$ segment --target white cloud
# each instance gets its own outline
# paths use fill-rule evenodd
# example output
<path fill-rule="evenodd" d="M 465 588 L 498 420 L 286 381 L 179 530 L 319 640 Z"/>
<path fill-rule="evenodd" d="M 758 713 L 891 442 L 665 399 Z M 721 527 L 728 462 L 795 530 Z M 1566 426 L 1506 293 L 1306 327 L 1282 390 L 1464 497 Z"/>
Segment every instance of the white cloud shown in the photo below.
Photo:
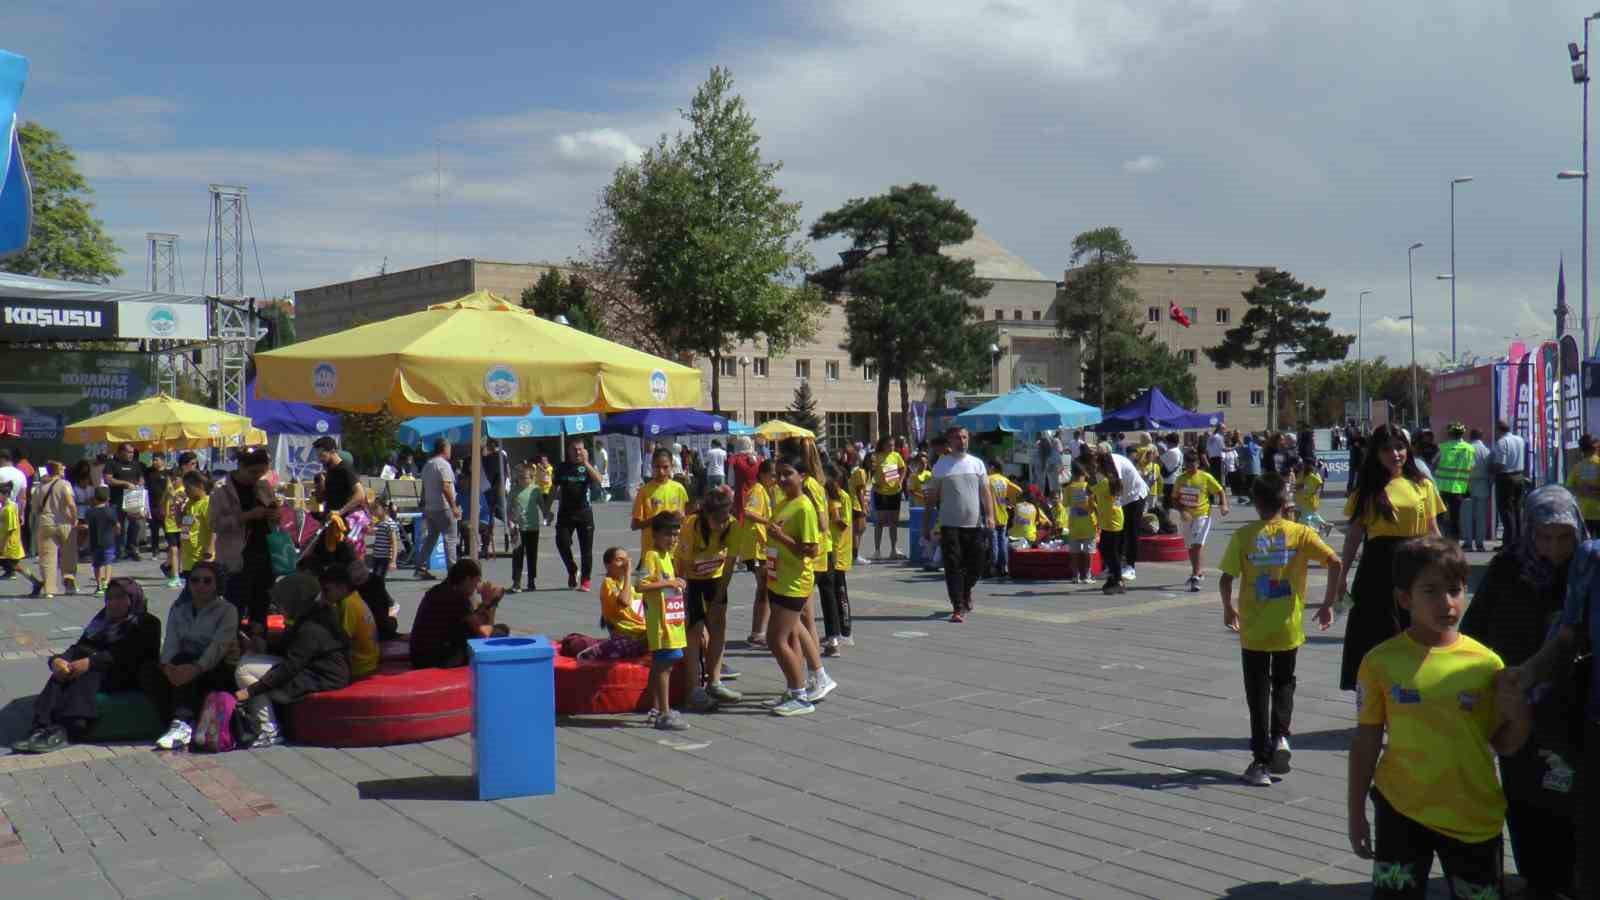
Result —
<path fill-rule="evenodd" d="M 1403 336 L 1408 336 L 1412 333 L 1410 320 L 1404 321 L 1394 317 L 1386 316 L 1368 323 L 1365 329 L 1369 332 L 1374 332 L 1378 335 Z M 1428 333 L 1428 327 L 1419 325 L 1416 329 L 1416 334 L 1423 335 Z"/>
<path fill-rule="evenodd" d="M 555 140 L 555 147 L 561 159 L 584 168 L 614 169 L 618 164 L 635 162 L 643 155 L 643 149 L 624 133 L 614 128 L 602 128 L 559 135 Z"/>
<path fill-rule="evenodd" d="M 1131 159 L 1126 160 L 1121 164 L 1121 168 L 1124 173 L 1136 175 L 1151 174 L 1160 170 L 1164 164 L 1160 157 L 1150 154 L 1143 154 Z"/>
<path fill-rule="evenodd" d="M 179 111 L 179 104 L 174 99 L 147 95 L 126 95 L 74 102 L 65 106 L 61 124 L 75 140 L 83 138 L 109 140 L 135 145 L 158 145 L 171 140 L 177 133 L 172 120 Z"/>

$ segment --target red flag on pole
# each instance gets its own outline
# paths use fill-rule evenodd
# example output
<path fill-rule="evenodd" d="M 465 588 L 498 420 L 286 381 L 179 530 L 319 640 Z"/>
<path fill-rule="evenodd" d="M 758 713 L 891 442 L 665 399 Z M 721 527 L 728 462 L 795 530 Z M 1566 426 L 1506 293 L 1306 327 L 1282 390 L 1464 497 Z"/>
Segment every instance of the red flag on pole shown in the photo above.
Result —
<path fill-rule="evenodd" d="M 1169 301 L 1169 317 L 1183 327 L 1187 328 L 1192 325 L 1192 319 L 1176 305 L 1175 301 Z"/>

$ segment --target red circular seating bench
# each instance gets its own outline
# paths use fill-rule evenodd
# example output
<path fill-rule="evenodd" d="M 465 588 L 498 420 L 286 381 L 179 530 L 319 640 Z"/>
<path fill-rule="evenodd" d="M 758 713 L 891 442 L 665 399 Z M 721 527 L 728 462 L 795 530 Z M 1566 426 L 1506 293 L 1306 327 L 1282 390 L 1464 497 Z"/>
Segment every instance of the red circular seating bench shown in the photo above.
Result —
<path fill-rule="evenodd" d="M 1170 534 L 1144 535 L 1139 537 L 1138 558 L 1139 562 L 1188 562 L 1187 547 L 1181 534 Z"/>
<path fill-rule="evenodd" d="M 1010 549 L 1007 560 L 1010 576 L 1014 579 L 1066 579 L 1069 569 L 1069 552 L 1063 548 Z M 1103 569 L 1098 548 L 1091 557 L 1091 573 L 1096 576 L 1102 574 Z"/>
<path fill-rule="evenodd" d="M 554 657 L 555 704 L 557 715 L 604 714 L 647 712 L 650 708 L 647 689 L 651 657 L 647 655 L 631 659 L 613 660 L 582 660 L 558 654 Z M 670 688 L 670 700 L 675 707 L 682 703 L 687 694 L 684 666 L 680 661 L 673 669 Z"/>
<path fill-rule="evenodd" d="M 289 740 L 308 745 L 338 747 L 378 746 L 433 740 L 467 733 L 472 726 L 472 687 L 469 667 L 411 670 L 408 659 L 397 660 L 390 657 L 380 664 L 378 671 L 339 690 L 312 694 L 302 701 L 279 708 Z"/>

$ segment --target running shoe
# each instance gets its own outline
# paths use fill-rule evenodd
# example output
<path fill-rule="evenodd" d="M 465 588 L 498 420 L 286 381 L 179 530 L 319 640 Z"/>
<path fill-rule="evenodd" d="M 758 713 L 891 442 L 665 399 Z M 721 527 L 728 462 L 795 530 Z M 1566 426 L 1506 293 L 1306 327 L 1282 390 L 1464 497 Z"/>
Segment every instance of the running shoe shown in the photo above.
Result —
<path fill-rule="evenodd" d="M 733 703 L 742 700 L 742 693 L 726 686 L 721 681 L 716 681 L 705 687 L 705 693 L 711 698 L 717 701 Z"/>
<path fill-rule="evenodd" d="M 785 717 L 808 715 L 815 711 L 815 706 L 800 696 L 789 696 L 771 709 L 773 715 Z"/>
<path fill-rule="evenodd" d="M 964 614 L 960 611 L 956 611 L 951 614 L 949 621 L 952 623 L 963 623 L 965 620 Z"/>
<path fill-rule="evenodd" d="M 824 640 L 821 650 L 821 655 L 825 657 L 834 657 L 838 655 L 839 651 L 838 639 L 835 637 L 829 637 Z"/>
<path fill-rule="evenodd" d="M 658 730 L 675 731 L 684 731 L 690 729 L 690 724 L 684 720 L 682 714 L 676 711 L 670 711 L 664 715 L 657 717 L 653 727 Z"/>
<path fill-rule="evenodd" d="M 178 589 L 182 587 L 182 580 L 178 577 L 175 576 L 168 579 L 166 583 L 167 587 L 174 589 Z"/>
<path fill-rule="evenodd" d="M 1289 740 L 1286 736 L 1280 736 L 1276 741 L 1269 766 L 1270 773 L 1280 775 L 1289 773 L 1291 769 L 1290 761 L 1292 756 Z"/>
<path fill-rule="evenodd" d="M 723 680 L 729 681 L 738 680 L 740 677 L 740 672 L 733 670 L 727 663 L 721 663 L 719 671 L 719 677 Z"/>
<path fill-rule="evenodd" d="M 568 585 L 570 590 L 576 590 L 580 584 L 576 574 L 569 574 Z"/>
<path fill-rule="evenodd" d="M 425 569 L 418 569 L 413 572 L 414 579 L 422 581 L 437 581 L 437 576 Z"/>
<path fill-rule="evenodd" d="M 592 583 L 590 579 L 584 579 L 580 581 L 579 590 L 586 593 L 591 591 Z"/>
<path fill-rule="evenodd" d="M 156 740 L 156 748 L 164 750 L 179 750 L 187 748 L 193 736 L 192 725 L 180 719 L 174 719 L 169 726 L 168 730 Z"/>
<path fill-rule="evenodd" d="M 840 636 L 836 639 L 839 646 L 854 646 L 853 636 Z"/>
<path fill-rule="evenodd" d="M 838 687 L 837 682 L 824 672 L 820 680 L 809 679 L 805 694 L 805 700 L 809 703 L 816 703 L 822 701 Z"/>
<path fill-rule="evenodd" d="M 1187 579 L 1187 585 L 1190 592 L 1199 592 L 1200 590 L 1199 584 L 1200 580 L 1198 576 L 1192 575 Z"/>
<path fill-rule="evenodd" d="M 1131 581 L 1136 580 L 1136 570 L 1131 566 L 1122 566 L 1121 576 L 1124 581 Z"/>
<path fill-rule="evenodd" d="M 687 709 L 697 712 L 709 712 L 715 709 L 716 703 L 708 693 L 705 688 L 697 687 L 690 694 L 685 705 Z"/>
<path fill-rule="evenodd" d="M 1241 781 L 1248 785 L 1262 787 L 1271 786 L 1272 780 L 1266 764 L 1257 761 L 1251 763 L 1241 777 Z"/>
<path fill-rule="evenodd" d="M 259 736 L 250 744 L 249 749 L 263 749 L 283 745 L 284 741 L 281 731 L 273 731 L 271 732 L 264 732 Z"/>

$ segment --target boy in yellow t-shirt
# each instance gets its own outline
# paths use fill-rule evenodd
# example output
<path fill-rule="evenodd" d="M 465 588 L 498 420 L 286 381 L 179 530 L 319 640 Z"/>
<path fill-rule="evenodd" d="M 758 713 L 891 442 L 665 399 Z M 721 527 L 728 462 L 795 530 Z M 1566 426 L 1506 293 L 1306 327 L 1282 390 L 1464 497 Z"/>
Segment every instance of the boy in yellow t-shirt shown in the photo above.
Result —
<path fill-rule="evenodd" d="M 1042 497 L 1038 497 L 1038 487 L 1030 485 L 1027 496 L 1019 500 L 1012 512 L 1008 533 L 1009 541 L 1020 541 L 1031 547 L 1038 543 L 1038 525 L 1042 514 L 1040 508 Z"/>
<path fill-rule="evenodd" d="M 1229 513 L 1228 495 L 1221 484 L 1207 471 L 1199 467 L 1199 454 L 1194 448 L 1186 448 L 1183 453 L 1184 471 L 1175 481 L 1173 494 L 1183 520 L 1183 531 L 1191 567 L 1188 587 L 1191 592 L 1198 592 L 1203 575 L 1201 565 L 1203 550 L 1212 525 L 1211 512 L 1212 497 L 1217 499 L 1220 515 L 1225 516 Z"/>
<path fill-rule="evenodd" d="M 1092 563 L 1099 526 L 1094 500 L 1083 464 L 1073 462 L 1071 472 L 1071 480 L 1063 489 L 1064 522 L 1058 517 L 1058 527 L 1062 527 L 1072 567 L 1068 580 L 1081 584 L 1090 584 L 1092 580 Z"/>
<path fill-rule="evenodd" d="M 1506 806 L 1493 755 L 1512 756 L 1521 749 L 1531 729 L 1531 712 L 1521 689 L 1496 653 L 1457 630 L 1464 608 L 1469 564 L 1455 541 L 1432 536 L 1404 541 L 1393 555 L 1393 582 L 1398 606 L 1411 614 L 1408 629 L 1376 646 L 1362 659 L 1357 678 L 1358 725 L 1349 755 L 1348 832 L 1353 851 L 1362 859 L 1373 859 L 1374 896 L 1422 896 L 1435 858 L 1437 854 L 1456 897 L 1502 897 L 1502 836 Z M 1366 808 L 1369 792 L 1375 809 L 1376 841 L 1368 824 Z"/>
<path fill-rule="evenodd" d="M 0 481 L 0 573 L 6 578 L 13 577 L 18 563 L 24 558 L 21 537 L 21 521 L 18 506 L 10 497 L 15 485 L 9 481 Z"/>
<path fill-rule="evenodd" d="M 197 561 L 214 559 L 215 544 L 209 517 L 209 496 L 206 492 L 205 477 L 197 471 L 192 470 L 183 476 L 183 490 L 187 499 L 180 521 L 182 540 L 180 556 L 180 574 L 185 579 Z"/>
<path fill-rule="evenodd" d="M 649 522 L 651 549 L 646 551 L 636 588 L 644 597 L 647 642 L 653 655 L 649 684 L 649 691 L 653 706 L 650 717 L 657 729 L 681 731 L 689 727 L 680 714 L 670 708 L 670 680 L 673 667 L 684 658 L 684 649 L 687 644 L 685 623 L 686 617 L 684 597 L 685 581 L 676 574 L 672 553 L 683 522 L 675 511 L 658 512 Z"/>
<path fill-rule="evenodd" d="M 319 575 L 323 603 L 335 609 L 342 628 L 350 640 L 351 675 L 354 679 L 364 677 L 376 671 L 380 658 L 376 621 L 367 603 L 352 585 L 348 565 L 334 564 L 326 567 Z"/>
<path fill-rule="evenodd" d="M 163 496 L 163 531 L 165 539 L 166 559 L 162 564 L 162 571 L 168 576 L 167 587 L 177 589 L 182 585 L 180 574 L 182 535 L 180 523 L 188 502 L 187 494 L 183 487 L 182 477 L 174 470 L 168 470 L 165 474 L 167 486 Z"/>
<path fill-rule="evenodd" d="M 1303 614 L 1308 564 L 1318 560 L 1329 570 L 1324 599 L 1316 618 L 1324 631 L 1332 624 L 1332 607 L 1340 591 L 1342 564 L 1332 549 L 1309 527 L 1289 521 L 1282 516 L 1288 489 L 1280 474 L 1269 472 L 1256 479 L 1250 491 L 1259 520 L 1234 533 L 1222 558 L 1219 585 L 1226 627 L 1239 634 L 1250 724 L 1252 761 L 1242 777 L 1246 784 L 1269 787 L 1272 775 L 1289 773 L 1291 721 L 1298 647 L 1304 643 Z M 1239 586 L 1237 611 L 1232 600 L 1235 579 Z"/>
<path fill-rule="evenodd" d="M 606 574 L 601 586 L 602 624 L 613 638 L 630 638 L 643 641 L 646 637 L 646 623 L 643 604 L 634 590 L 629 574 L 631 561 L 626 550 L 619 547 L 610 547 L 604 552 L 602 560 Z"/>
<path fill-rule="evenodd" d="M 882 533 L 885 526 L 890 529 L 890 560 L 899 559 L 900 555 L 897 548 L 899 515 L 905 479 L 907 474 L 905 459 L 895 450 L 890 439 L 879 440 L 876 452 L 872 459 L 873 500 L 876 524 L 874 530 L 874 559 L 882 559 L 881 548 Z"/>
<path fill-rule="evenodd" d="M 658 448 L 652 455 L 652 479 L 640 486 L 633 505 L 630 526 L 632 530 L 641 532 L 640 566 L 644 566 L 644 559 L 654 545 L 649 525 L 656 516 L 663 512 L 671 512 L 681 515 L 687 506 L 688 496 L 683 486 L 672 478 L 672 453 L 664 448 Z"/>
<path fill-rule="evenodd" d="M 1010 520 L 1009 507 L 1022 497 L 1022 489 L 1004 475 L 998 460 L 992 459 L 987 462 L 988 473 L 988 486 L 992 496 L 995 521 L 993 538 L 991 542 L 993 562 L 992 577 L 1008 577 L 1008 553 L 1009 541 L 1007 535 Z"/>

